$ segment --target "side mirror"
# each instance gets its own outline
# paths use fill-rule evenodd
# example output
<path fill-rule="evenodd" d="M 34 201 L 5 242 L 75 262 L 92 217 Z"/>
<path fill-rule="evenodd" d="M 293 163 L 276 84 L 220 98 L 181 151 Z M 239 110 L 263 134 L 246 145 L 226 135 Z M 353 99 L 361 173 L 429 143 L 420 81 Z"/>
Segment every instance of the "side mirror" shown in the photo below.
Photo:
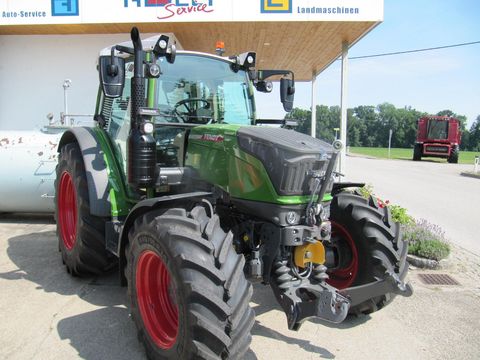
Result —
<path fill-rule="evenodd" d="M 293 107 L 295 88 L 294 81 L 295 80 L 286 78 L 282 78 L 280 81 L 280 93 L 281 101 L 283 105 L 285 111 L 288 112 L 292 111 Z"/>
<path fill-rule="evenodd" d="M 99 70 L 100 82 L 104 95 L 109 98 L 116 98 L 122 95 L 125 82 L 125 59 L 117 56 L 112 56 L 108 55 L 106 56 L 100 56 L 99 61 Z"/>

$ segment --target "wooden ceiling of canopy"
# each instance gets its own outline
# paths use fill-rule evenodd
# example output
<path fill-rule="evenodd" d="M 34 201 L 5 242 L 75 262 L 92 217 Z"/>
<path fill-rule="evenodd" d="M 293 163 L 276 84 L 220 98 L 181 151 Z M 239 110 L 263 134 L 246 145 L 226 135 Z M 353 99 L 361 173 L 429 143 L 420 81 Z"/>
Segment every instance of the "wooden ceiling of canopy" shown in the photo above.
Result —
<path fill-rule="evenodd" d="M 0 35 L 38 35 L 61 34 L 93 34 L 128 33 L 133 25 L 137 26 L 142 33 L 151 33 L 172 32 L 178 38 L 184 49 L 196 51 L 214 53 L 216 40 L 224 41 L 226 49 L 226 55 L 236 54 L 248 51 L 257 51 L 257 69 L 288 69 L 294 71 L 296 80 L 310 81 L 313 73 L 317 74 L 327 67 L 330 63 L 340 56 L 343 41 L 353 44 L 374 27 L 378 23 L 372 22 L 223 22 L 221 23 L 173 23 L 103 24 L 59 25 L 0 26 Z"/>

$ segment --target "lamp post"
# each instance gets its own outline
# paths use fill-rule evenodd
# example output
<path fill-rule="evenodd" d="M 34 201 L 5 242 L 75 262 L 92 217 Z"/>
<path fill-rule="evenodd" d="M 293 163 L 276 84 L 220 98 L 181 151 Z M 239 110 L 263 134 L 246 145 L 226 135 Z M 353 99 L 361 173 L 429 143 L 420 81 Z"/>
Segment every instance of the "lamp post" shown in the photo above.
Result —
<path fill-rule="evenodd" d="M 65 124 L 65 120 L 68 113 L 68 105 L 67 90 L 71 87 L 72 81 L 69 79 L 65 79 L 63 84 L 64 92 L 64 112 L 61 120 L 62 124 Z"/>

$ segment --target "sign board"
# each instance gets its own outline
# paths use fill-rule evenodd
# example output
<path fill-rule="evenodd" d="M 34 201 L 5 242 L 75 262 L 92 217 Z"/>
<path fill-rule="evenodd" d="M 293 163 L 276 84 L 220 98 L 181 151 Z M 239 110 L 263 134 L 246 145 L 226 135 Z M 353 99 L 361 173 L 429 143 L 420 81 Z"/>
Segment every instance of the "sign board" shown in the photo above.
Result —
<path fill-rule="evenodd" d="M 383 0 L 229 0 L 101 0 L 97 1 L 89 0 L 0 0 L 0 30 L 2 25 L 80 24 L 117 23 L 191 22 L 230 22 L 275 21 L 368 21 L 378 22 L 383 20 Z"/>

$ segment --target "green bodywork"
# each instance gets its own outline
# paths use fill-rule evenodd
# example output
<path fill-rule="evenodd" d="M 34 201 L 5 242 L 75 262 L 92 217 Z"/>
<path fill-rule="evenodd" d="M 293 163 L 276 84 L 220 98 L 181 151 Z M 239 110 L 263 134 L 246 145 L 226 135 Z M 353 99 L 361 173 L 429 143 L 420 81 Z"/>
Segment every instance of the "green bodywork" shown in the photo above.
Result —
<path fill-rule="evenodd" d="M 128 215 L 131 209 L 138 200 L 134 200 L 133 195 L 126 183 L 126 176 L 116 156 L 107 133 L 102 129 L 98 128 L 94 128 L 95 136 L 102 149 L 104 159 L 106 166 L 109 183 L 109 198 L 111 205 L 111 214 L 113 218 L 115 218 Z"/>
<path fill-rule="evenodd" d="M 237 140 L 237 131 L 244 126 L 240 125 L 215 124 L 196 127 L 192 129 L 189 138 L 185 165 L 194 168 L 203 180 L 217 186 L 235 198 L 239 199 L 272 203 L 282 205 L 292 205 L 305 204 L 310 201 L 311 196 L 279 196 L 276 191 L 261 161 L 240 149 Z M 135 197 L 133 192 L 127 184 L 125 172 L 121 163 L 115 156 L 115 151 L 107 134 L 103 129 L 95 128 L 95 135 L 103 151 L 103 157 L 106 164 L 109 182 L 109 197 L 111 205 L 111 215 L 115 218 L 128 215 L 131 209 L 138 201 Z M 330 194 L 325 194 L 323 201 L 331 200 Z"/>
<path fill-rule="evenodd" d="M 197 170 L 202 179 L 219 187 L 234 198 L 272 203 L 283 205 L 294 205 L 308 203 L 312 196 L 279 196 L 276 191 L 262 162 L 258 159 L 240 149 L 237 139 L 237 131 L 245 125 L 215 124 L 196 127 L 192 129 L 189 137 L 186 161 L 186 165 Z M 324 201 L 329 201 L 332 197 L 328 194 L 324 197 Z"/>
<path fill-rule="evenodd" d="M 263 164 L 260 160 L 240 149 L 237 139 L 237 133 L 239 129 L 255 122 L 255 108 L 252 83 L 242 72 L 233 73 L 225 62 L 203 56 L 204 55 L 189 55 L 178 57 L 177 62 L 188 73 L 191 65 L 200 62 L 206 68 L 221 67 L 215 71 L 232 81 L 245 82 L 244 92 L 223 89 L 216 96 L 224 95 L 226 91 L 230 91 L 230 100 L 236 102 L 232 108 L 242 109 L 241 100 L 249 104 L 244 112 L 237 112 L 238 116 L 234 116 L 224 109 L 215 113 L 216 117 L 223 113 L 226 119 L 216 119 L 217 123 L 197 126 L 190 129 L 185 150 L 185 166 L 195 169 L 202 180 L 220 188 L 233 198 L 282 205 L 294 205 L 305 204 L 311 201 L 311 196 L 279 196 Z M 126 170 L 126 144 L 128 132 L 115 129 L 128 127 L 130 122 L 130 114 L 117 109 L 117 117 L 111 119 L 107 129 L 95 128 L 95 134 L 103 152 L 104 160 L 107 166 L 112 218 L 127 216 L 131 209 L 140 200 L 137 191 L 128 185 Z M 179 68 L 167 63 L 161 63 L 164 74 L 158 79 L 147 79 L 146 84 L 146 104 L 149 109 L 164 106 L 159 101 L 169 101 L 164 94 L 167 88 L 162 82 L 172 78 L 172 71 Z M 127 66 L 123 100 L 128 101 L 130 90 L 129 82 L 132 75 L 131 69 Z M 101 114 L 105 99 L 100 89 L 95 114 Z M 149 198 L 163 195 L 153 188 L 147 188 L 144 193 Z M 157 123 L 157 127 L 168 126 L 165 120 L 155 118 L 151 120 Z M 198 77 L 196 84 L 204 85 L 202 76 L 194 75 Z M 330 194 L 325 194 L 323 201 L 331 200 Z M 215 100 L 218 106 L 224 105 L 223 100 Z M 157 145 L 166 139 L 157 138 Z M 228 120 L 229 124 L 220 123 Z M 117 127 L 112 129 L 113 124 Z"/>

